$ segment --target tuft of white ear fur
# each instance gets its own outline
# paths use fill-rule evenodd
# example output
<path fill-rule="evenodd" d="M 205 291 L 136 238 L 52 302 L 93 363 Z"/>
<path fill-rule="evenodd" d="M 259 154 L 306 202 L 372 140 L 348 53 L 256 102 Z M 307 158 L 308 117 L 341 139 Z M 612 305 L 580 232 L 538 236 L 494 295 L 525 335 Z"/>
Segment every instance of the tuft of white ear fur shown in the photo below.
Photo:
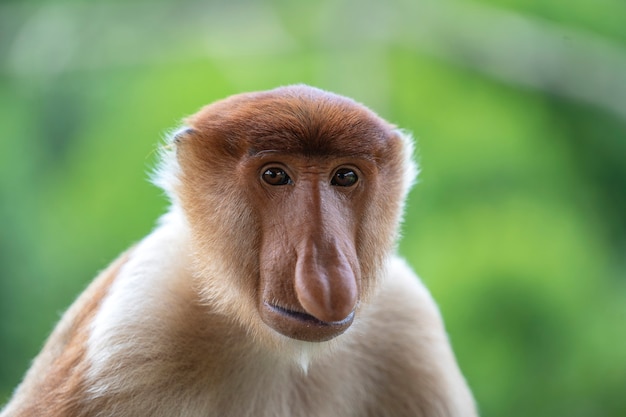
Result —
<path fill-rule="evenodd" d="M 150 176 L 151 182 L 164 191 L 171 202 L 175 205 L 179 203 L 176 192 L 180 184 L 180 177 L 181 169 L 176 156 L 176 146 L 175 141 L 177 137 L 185 132 L 190 128 L 184 125 L 166 133 L 164 143 L 159 149 L 159 161 Z"/>
<path fill-rule="evenodd" d="M 414 158 L 415 147 L 413 138 L 410 132 L 400 129 L 396 129 L 395 131 L 401 139 L 403 143 L 404 153 L 404 159 L 403 163 L 404 169 L 403 200 L 405 199 L 413 186 L 417 181 L 417 177 L 419 173 L 419 168 Z"/>

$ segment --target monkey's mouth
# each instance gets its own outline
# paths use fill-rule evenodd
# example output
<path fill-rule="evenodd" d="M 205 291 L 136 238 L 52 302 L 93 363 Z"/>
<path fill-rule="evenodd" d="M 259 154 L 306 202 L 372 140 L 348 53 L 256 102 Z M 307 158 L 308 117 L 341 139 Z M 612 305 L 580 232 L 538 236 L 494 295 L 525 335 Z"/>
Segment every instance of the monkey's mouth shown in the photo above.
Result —
<path fill-rule="evenodd" d="M 307 313 L 290 309 L 267 302 L 264 302 L 261 316 L 264 322 L 278 332 L 288 337 L 300 340 L 315 342 L 319 342 L 329 340 L 343 333 L 353 323 L 355 312 L 351 312 L 347 317 L 339 321 L 329 322 L 322 321 Z"/>
<path fill-rule="evenodd" d="M 340 326 L 344 324 L 353 320 L 354 311 L 349 314 L 346 318 L 340 321 L 330 322 L 325 322 L 320 320 L 313 316 L 303 312 L 295 311 L 285 308 L 267 303 L 266 304 L 268 307 L 281 314 L 286 315 L 298 320 L 305 322 L 309 322 L 317 325 L 326 326 Z"/>

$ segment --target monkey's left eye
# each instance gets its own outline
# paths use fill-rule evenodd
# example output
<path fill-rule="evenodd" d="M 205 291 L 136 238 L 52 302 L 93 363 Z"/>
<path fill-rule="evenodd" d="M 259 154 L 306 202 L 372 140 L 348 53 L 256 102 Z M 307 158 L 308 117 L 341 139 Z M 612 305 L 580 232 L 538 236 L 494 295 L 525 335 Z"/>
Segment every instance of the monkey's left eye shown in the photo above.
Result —
<path fill-rule="evenodd" d="M 292 183 L 291 179 L 283 169 L 276 167 L 272 167 L 265 170 L 262 175 L 263 180 L 267 183 L 274 186 L 285 185 Z"/>
<path fill-rule="evenodd" d="M 331 180 L 331 185 L 337 186 L 348 187 L 353 186 L 358 181 L 358 177 L 356 173 L 352 169 L 346 168 L 341 168 L 336 171 Z"/>

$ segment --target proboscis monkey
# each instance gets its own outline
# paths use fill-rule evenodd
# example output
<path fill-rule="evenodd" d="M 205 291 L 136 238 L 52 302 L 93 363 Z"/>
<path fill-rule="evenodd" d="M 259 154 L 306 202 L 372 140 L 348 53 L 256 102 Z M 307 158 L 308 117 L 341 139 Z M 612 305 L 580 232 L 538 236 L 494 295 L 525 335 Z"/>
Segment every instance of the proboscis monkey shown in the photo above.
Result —
<path fill-rule="evenodd" d="M 155 230 L 104 270 L 65 314 L 0 416 L 102 416 L 249 416 L 331 417 L 352 416 L 476 416 L 473 399 L 455 361 L 437 306 L 416 276 L 394 253 L 404 201 L 416 173 L 410 138 L 363 106 L 341 96 L 300 85 L 234 96 L 209 105 L 184 121 L 184 126 L 172 134 L 154 179 L 170 196 L 172 205 Z"/>

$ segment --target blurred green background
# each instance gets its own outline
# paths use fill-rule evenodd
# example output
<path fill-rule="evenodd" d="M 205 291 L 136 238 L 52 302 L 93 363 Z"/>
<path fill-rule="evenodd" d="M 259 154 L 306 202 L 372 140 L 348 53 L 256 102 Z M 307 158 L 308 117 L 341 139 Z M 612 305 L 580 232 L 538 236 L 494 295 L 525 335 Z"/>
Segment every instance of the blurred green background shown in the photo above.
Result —
<path fill-rule="evenodd" d="M 0 404 L 7 399 L 62 312 L 93 276 L 120 252 L 149 232 L 167 205 L 160 191 L 146 181 L 163 134 L 204 104 L 235 93 L 303 82 L 353 97 L 415 135 L 422 172 L 409 200 L 401 251 L 430 288 L 441 306 L 458 360 L 476 396 L 482 416 L 625 416 L 626 404 L 626 3 L 622 0 L 462 0 L 222 1 L 62 1 L 0 1 Z"/>

